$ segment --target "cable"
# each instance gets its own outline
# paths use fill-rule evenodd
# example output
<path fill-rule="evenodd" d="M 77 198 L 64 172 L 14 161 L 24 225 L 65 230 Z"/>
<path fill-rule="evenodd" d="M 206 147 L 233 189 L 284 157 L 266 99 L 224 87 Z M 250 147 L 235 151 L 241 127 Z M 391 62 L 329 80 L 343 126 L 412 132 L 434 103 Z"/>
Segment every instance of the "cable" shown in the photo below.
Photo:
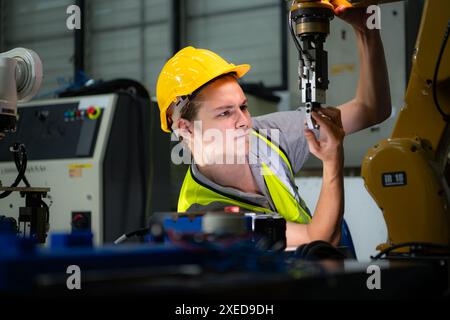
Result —
<path fill-rule="evenodd" d="M 446 122 L 450 122 L 450 116 L 449 114 L 445 114 L 440 105 L 439 104 L 437 94 L 437 78 L 439 70 L 442 57 L 449 37 L 450 29 L 450 20 L 449 20 L 444 36 L 443 42 L 442 42 L 440 50 L 436 64 L 434 73 L 433 78 L 433 85 L 432 89 L 433 93 L 433 98 L 436 108 L 438 111 L 442 116 L 444 121 Z"/>
<path fill-rule="evenodd" d="M 308 53 L 304 51 L 295 33 L 294 27 L 292 21 L 293 23 L 292 17 L 292 13 L 293 12 L 289 11 L 288 25 L 291 35 L 294 40 L 294 44 L 295 44 L 302 58 L 305 59 L 310 60 L 311 58 Z M 292 6 L 293 5 L 295 1 L 293 1 L 291 5 Z"/>
<path fill-rule="evenodd" d="M 300 65 L 299 65 L 299 76 L 304 79 L 306 79 L 305 74 L 304 76 L 303 71 L 300 72 L 303 68 L 304 65 L 310 67 L 311 61 L 312 59 L 308 52 L 305 52 L 302 47 L 302 46 L 295 33 L 292 17 L 292 13 L 289 9 L 288 26 L 289 30 L 294 41 L 294 43 L 300 55 L 299 60 Z M 291 4 L 291 8 L 293 6 L 295 1 L 293 0 Z"/>
<path fill-rule="evenodd" d="M 17 169 L 19 172 L 23 164 L 24 165 L 26 169 L 27 163 L 27 156 L 26 151 L 24 145 L 20 145 L 20 150 L 21 148 L 22 152 L 14 152 L 14 161 Z M 22 180 L 25 183 L 26 187 L 30 187 L 30 185 L 24 173 Z"/>
<path fill-rule="evenodd" d="M 143 236 L 149 233 L 149 228 L 142 228 L 137 230 L 136 230 L 122 235 L 114 241 L 114 244 L 119 244 L 130 238 L 134 236 Z"/>
<path fill-rule="evenodd" d="M 410 251 L 421 251 L 426 248 L 432 249 L 447 250 L 450 255 L 450 246 L 442 245 L 441 244 L 414 242 L 405 242 L 407 243 L 402 243 L 395 245 L 392 246 L 383 250 L 375 256 L 371 256 L 370 258 L 374 260 L 379 260 L 382 256 L 386 255 L 392 251 L 397 249 L 406 247 L 410 247 Z"/>
<path fill-rule="evenodd" d="M 289 12 L 288 25 L 291 35 L 294 40 L 294 44 L 295 44 L 298 50 L 301 54 L 303 54 L 303 50 L 295 34 L 293 27 L 292 20 L 292 15 L 290 10 Z M 294 2 L 293 0 L 292 5 Z"/>
<path fill-rule="evenodd" d="M 46 202 L 41 199 L 40 198 L 40 202 L 43 208 L 45 209 L 46 213 L 46 222 L 48 225 L 49 221 L 49 215 L 50 215 L 49 211 L 49 207 L 46 203 Z"/>
<path fill-rule="evenodd" d="M 25 177 L 25 173 L 27 165 L 27 157 L 26 150 L 24 145 L 19 143 L 14 143 L 10 148 L 10 152 L 14 153 L 13 154 L 16 165 L 16 168 L 18 165 L 18 174 L 15 180 L 11 186 L 9 187 L 12 188 L 17 187 L 17 186 Z M 8 196 L 13 192 L 11 191 L 4 191 L 4 192 L 0 194 L 0 199 L 6 198 Z M 21 157 L 22 161 L 20 163 L 20 159 Z"/>

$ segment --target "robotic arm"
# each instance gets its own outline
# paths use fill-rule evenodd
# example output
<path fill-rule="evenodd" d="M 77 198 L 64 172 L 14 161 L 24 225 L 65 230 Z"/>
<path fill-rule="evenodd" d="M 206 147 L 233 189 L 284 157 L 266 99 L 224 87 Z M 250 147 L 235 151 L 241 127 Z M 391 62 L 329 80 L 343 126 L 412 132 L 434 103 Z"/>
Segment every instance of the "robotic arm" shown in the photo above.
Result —
<path fill-rule="evenodd" d="M 425 4 L 418 36 L 412 60 L 413 64 L 405 98 L 405 103 L 399 114 L 393 131 L 389 138 L 379 142 L 369 150 L 362 164 L 361 172 L 367 189 L 383 212 L 388 230 L 388 238 L 386 243 L 380 245 L 377 249 L 394 254 L 412 252 L 420 246 L 424 248 L 428 247 L 439 248 L 443 246 L 448 250 L 450 243 L 450 165 L 449 157 L 450 147 L 450 52 L 447 42 L 450 31 L 450 3 L 446 0 L 427 0 Z"/>
<path fill-rule="evenodd" d="M 30 100 L 39 90 L 42 80 L 42 63 L 38 55 L 33 51 L 29 49 L 19 48 L 14 49 L 0 54 L 0 138 L 6 132 L 14 131 L 16 127 L 17 107 L 17 102 L 25 102 Z"/>
<path fill-rule="evenodd" d="M 293 0 L 289 14 L 289 28 L 295 44 L 299 52 L 299 66 L 298 70 L 301 95 L 301 103 L 306 109 L 306 118 L 308 128 L 312 129 L 317 127 L 312 120 L 311 114 L 312 110 L 318 108 L 326 102 L 326 91 L 328 88 L 328 76 L 327 53 L 324 49 L 324 44 L 330 28 L 329 22 L 334 16 L 333 6 L 328 1 L 312 0 Z"/>

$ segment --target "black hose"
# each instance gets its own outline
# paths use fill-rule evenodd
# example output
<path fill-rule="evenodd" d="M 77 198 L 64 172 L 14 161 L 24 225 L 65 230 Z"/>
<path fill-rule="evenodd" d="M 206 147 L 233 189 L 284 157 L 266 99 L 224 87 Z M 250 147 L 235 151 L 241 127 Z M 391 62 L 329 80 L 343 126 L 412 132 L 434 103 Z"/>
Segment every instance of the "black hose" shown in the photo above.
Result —
<path fill-rule="evenodd" d="M 25 169 L 26 169 L 27 163 L 27 155 L 25 150 L 23 147 L 23 152 L 21 155 L 19 152 L 15 152 L 14 155 L 14 160 L 17 170 L 19 171 L 23 164 L 25 165 Z M 24 173 L 22 180 L 28 188 L 30 185 Z"/>
<path fill-rule="evenodd" d="M 440 105 L 439 104 L 437 96 L 437 79 L 441 61 L 449 36 L 450 30 L 450 20 L 449 20 L 444 36 L 444 37 L 438 56 L 433 77 L 433 83 L 432 88 L 433 98 L 436 108 L 443 118 L 444 122 L 449 122 L 450 120 L 450 116 L 449 114 L 445 114 Z"/>
<path fill-rule="evenodd" d="M 26 150 L 24 145 L 19 143 L 15 143 L 10 147 L 10 151 L 13 153 L 14 159 L 15 164 L 18 171 L 18 174 L 15 180 L 10 187 L 13 188 L 18 186 L 21 181 L 25 179 L 26 180 L 25 175 L 27 164 L 27 157 Z M 4 191 L 4 192 L 0 194 L 0 199 L 6 198 L 8 196 L 13 192 L 11 191 Z M 28 182 L 29 181 L 23 181 L 27 184 Z"/>

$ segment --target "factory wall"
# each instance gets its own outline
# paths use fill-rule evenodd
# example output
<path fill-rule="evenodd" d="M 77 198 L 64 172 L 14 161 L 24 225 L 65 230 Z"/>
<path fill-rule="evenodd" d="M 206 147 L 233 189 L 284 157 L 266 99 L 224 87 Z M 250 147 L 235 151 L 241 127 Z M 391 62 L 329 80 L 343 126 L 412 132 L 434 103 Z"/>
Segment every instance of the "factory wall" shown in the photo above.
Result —
<path fill-rule="evenodd" d="M 157 77 L 165 61 L 170 58 L 176 49 L 189 45 L 206 48 L 216 51 L 225 58 L 236 63 L 250 63 L 253 67 L 252 72 L 246 78 L 246 82 L 260 82 L 269 87 L 280 87 L 282 79 L 281 35 L 281 10 L 283 2 L 279 0 L 222 1 L 200 0 L 183 0 L 179 1 L 157 0 L 87 0 L 85 20 L 85 71 L 87 76 L 95 80 L 107 80 L 125 77 L 141 81 L 154 96 Z M 40 55 L 44 63 L 45 71 L 44 84 L 40 92 L 40 97 L 49 97 L 57 90 L 62 90 L 73 81 L 73 58 L 74 46 L 73 31 L 66 29 L 66 19 L 70 16 L 66 12 L 67 7 L 76 2 L 68 0 L 2 0 L 2 51 L 19 46 L 35 49 Z M 174 6 L 181 6 L 181 34 L 176 34 L 180 41 L 175 45 L 173 40 L 174 26 Z"/>
<path fill-rule="evenodd" d="M 55 0 L 37 1 L 33 0 L 7 1 L 3 0 L 1 3 L 0 12 L 2 29 L 1 30 L 1 52 L 6 51 L 16 47 L 22 47 L 32 49 L 38 52 L 43 62 L 44 72 L 44 79 L 38 96 L 42 98 L 53 96 L 55 90 L 68 85 L 73 73 L 73 56 L 74 48 L 73 31 L 66 29 L 66 20 L 68 16 L 65 9 L 72 4 L 72 0 Z"/>

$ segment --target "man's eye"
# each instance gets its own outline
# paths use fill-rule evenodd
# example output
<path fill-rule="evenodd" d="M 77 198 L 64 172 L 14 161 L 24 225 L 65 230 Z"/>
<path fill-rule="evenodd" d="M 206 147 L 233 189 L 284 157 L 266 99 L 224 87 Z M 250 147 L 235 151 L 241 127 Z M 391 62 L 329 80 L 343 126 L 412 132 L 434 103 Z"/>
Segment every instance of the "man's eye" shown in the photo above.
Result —
<path fill-rule="evenodd" d="M 218 116 L 221 117 L 225 117 L 229 115 L 230 113 L 230 111 L 226 111 L 224 112 L 219 114 Z"/>
<path fill-rule="evenodd" d="M 248 109 L 248 106 L 246 105 L 241 105 L 240 108 L 243 112 L 244 111 Z"/>

